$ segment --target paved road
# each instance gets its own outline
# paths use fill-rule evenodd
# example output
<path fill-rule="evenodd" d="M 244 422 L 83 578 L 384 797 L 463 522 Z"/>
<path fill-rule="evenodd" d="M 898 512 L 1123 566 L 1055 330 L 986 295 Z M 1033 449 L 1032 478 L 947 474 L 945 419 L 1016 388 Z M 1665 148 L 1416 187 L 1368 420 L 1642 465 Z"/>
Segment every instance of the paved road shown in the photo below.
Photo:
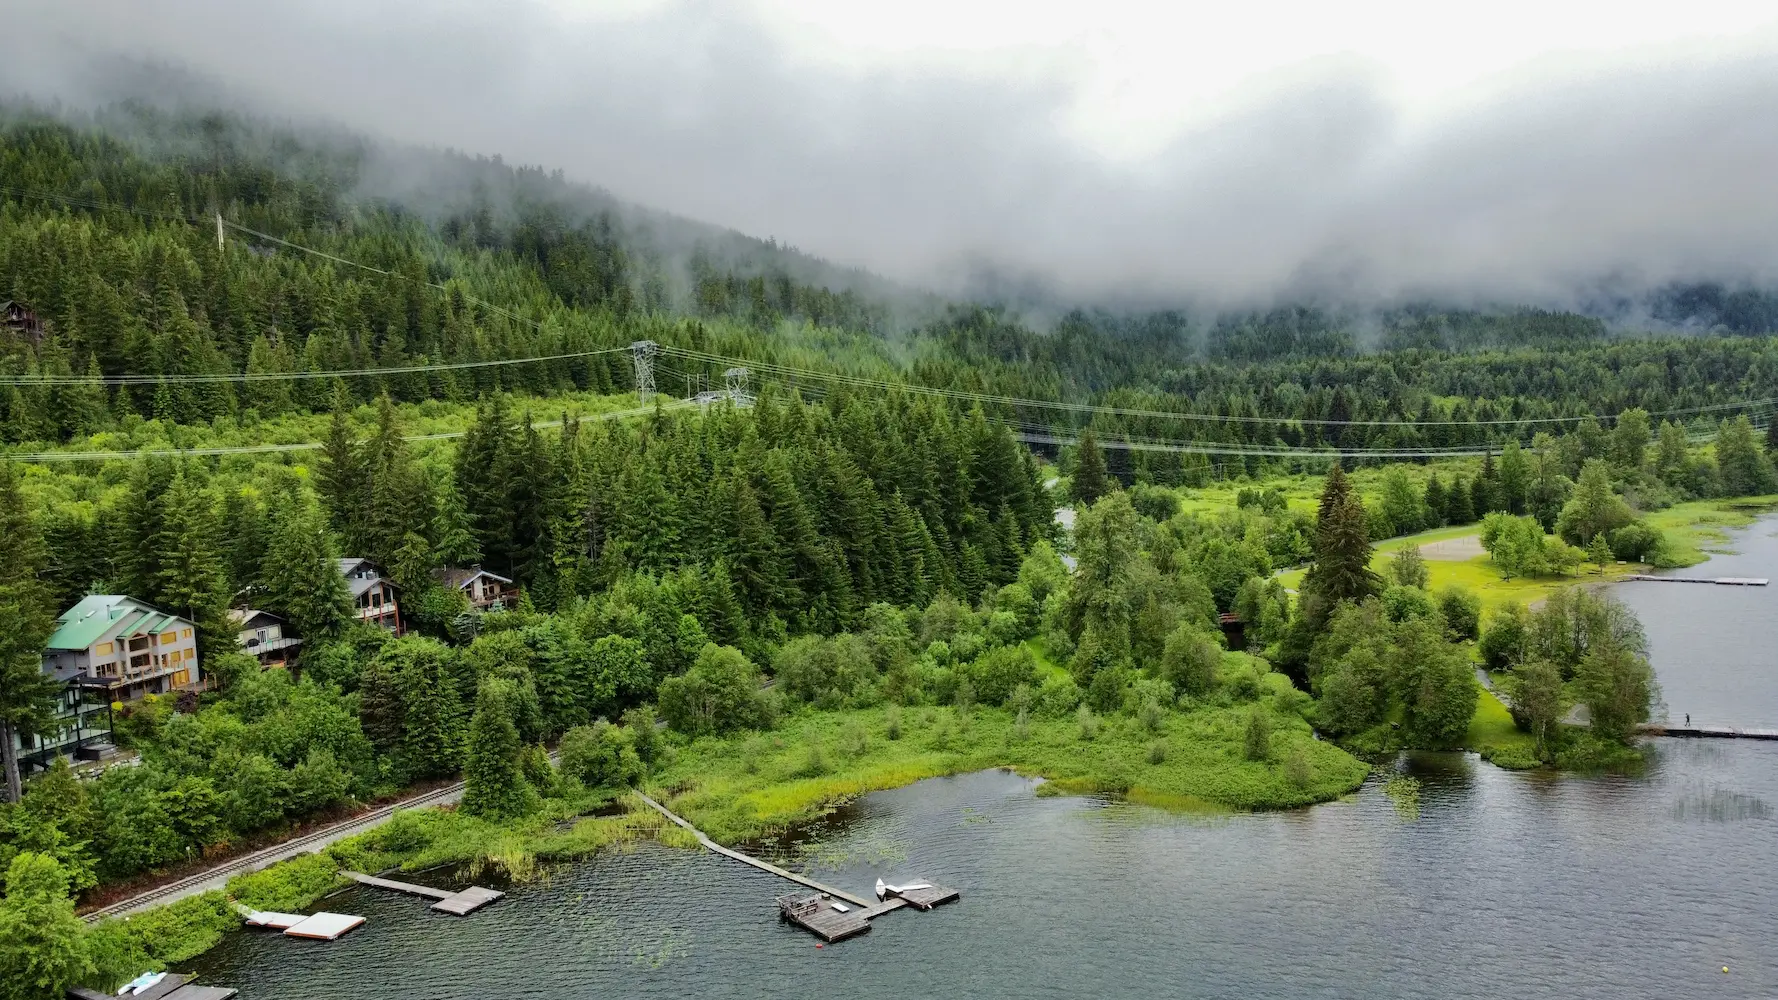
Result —
<path fill-rule="evenodd" d="M 231 860 L 212 868 L 120 901 L 84 916 L 90 922 L 111 916 L 123 916 L 224 887 L 235 875 L 260 870 L 277 862 L 317 851 L 337 841 L 373 828 L 387 822 L 399 809 L 454 804 L 462 798 L 464 785 L 459 782 L 388 805 L 313 832 Z"/>

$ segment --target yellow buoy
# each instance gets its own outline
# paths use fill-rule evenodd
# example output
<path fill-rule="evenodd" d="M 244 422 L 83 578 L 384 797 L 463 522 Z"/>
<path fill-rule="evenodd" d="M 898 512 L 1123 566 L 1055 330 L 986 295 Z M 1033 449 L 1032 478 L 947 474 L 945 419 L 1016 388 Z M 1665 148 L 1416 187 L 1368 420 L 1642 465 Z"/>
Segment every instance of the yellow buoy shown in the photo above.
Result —
<path fill-rule="evenodd" d="M 1728 974 L 1730 970 L 1728 966 L 1722 966 L 1722 973 Z"/>

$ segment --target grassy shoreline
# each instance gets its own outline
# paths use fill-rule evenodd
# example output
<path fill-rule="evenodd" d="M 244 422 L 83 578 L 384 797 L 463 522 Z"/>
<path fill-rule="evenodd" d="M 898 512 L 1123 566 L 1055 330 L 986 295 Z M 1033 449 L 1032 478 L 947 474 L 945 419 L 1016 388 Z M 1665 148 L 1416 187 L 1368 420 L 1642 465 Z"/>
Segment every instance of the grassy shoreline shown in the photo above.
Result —
<path fill-rule="evenodd" d="M 1316 740 L 1297 710 L 1301 697 L 1282 675 L 1266 674 L 1257 702 L 1193 707 L 1147 720 L 1121 715 L 1097 717 L 1086 727 L 1078 716 L 1019 719 L 1001 708 L 888 708 L 801 712 L 769 732 L 705 738 L 675 747 L 647 783 L 650 792 L 721 843 L 736 844 L 763 838 L 814 820 L 869 792 L 901 787 L 923 779 L 1000 767 L 1048 779 L 1044 794 L 1115 794 L 1159 808 L 1192 812 L 1291 808 L 1337 799 L 1361 786 L 1370 766 L 1332 743 Z M 647 837 L 671 846 L 696 848 L 693 837 L 617 789 L 577 790 L 545 800 L 541 813 L 505 823 L 479 819 L 452 809 L 425 808 L 403 811 L 389 823 L 305 855 L 230 880 L 228 887 L 101 924 L 154 965 L 183 964 L 213 947 L 241 923 L 232 903 L 280 911 L 300 910 L 349 883 L 343 871 L 416 871 L 449 865 L 467 866 L 472 875 L 491 870 L 521 883 L 546 876 L 550 865 L 623 849 Z M 1243 742 L 1250 712 L 1263 712 L 1271 728 L 1266 760 L 1247 760 Z"/>

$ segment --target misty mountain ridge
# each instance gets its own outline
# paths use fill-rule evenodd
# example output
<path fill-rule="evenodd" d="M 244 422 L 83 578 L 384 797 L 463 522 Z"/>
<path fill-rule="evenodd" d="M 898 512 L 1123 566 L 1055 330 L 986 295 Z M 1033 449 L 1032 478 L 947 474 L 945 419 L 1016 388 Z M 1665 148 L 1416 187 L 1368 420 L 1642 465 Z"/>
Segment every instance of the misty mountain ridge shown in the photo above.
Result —
<path fill-rule="evenodd" d="M 180 87 L 159 87 L 160 101 L 132 100 L 83 111 L 16 98 L 0 101 L 0 119 L 11 122 L 50 120 L 121 143 L 147 159 L 182 166 L 200 179 L 209 165 L 227 162 L 313 182 L 337 203 L 313 206 L 316 222 L 336 213 L 340 224 L 369 211 L 416 219 L 442 240 L 465 246 L 506 249 L 531 258 L 546 275 L 565 257 L 597 271 L 611 302 L 577 301 L 573 289 L 558 289 L 569 305 L 611 304 L 691 315 L 744 312 L 770 282 L 787 301 L 795 287 L 823 289 L 843 304 L 809 318 L 883 335 L 929 327 L 954 310 L 983 305 L 1026 328 L 1050 335 L 1063 328 L 1168 345 L 1165 354 L 1245 362 L 1280 356 L 1336 356 L 1372 350 L 1462 350 L 1587 342 L 1610 336 L 1703 333 L 1753 335 L 1778 331 L 1778 294 L 1746 282 L 1702 281 L 1648 287 L 1623 275 L 1602 278 L 1544 302 L 1373 301 L 1329 290 L 1233 309 L 1144 297 L 1093 301 L 1069 297 L 1052 279 L 978 260 L 957 277 L 961 296 L 916 289 L 857 267 L 839 265 L 787 245 L 625 200 L 595 184 L 571 180 L 561 168 L 509 164 L 501 157 L 391 143 L 332 123 L 283 120 L 196 101 L 190 80 Z M 213 210 L 188 194 L 180 210 L 194 216 Z"/>

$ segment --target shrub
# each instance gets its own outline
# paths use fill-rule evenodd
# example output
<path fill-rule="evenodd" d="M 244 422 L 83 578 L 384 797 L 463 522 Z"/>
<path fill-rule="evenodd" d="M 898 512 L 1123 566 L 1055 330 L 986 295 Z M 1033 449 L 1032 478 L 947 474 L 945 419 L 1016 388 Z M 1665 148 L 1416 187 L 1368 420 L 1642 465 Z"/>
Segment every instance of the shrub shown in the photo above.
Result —
<path fill-rule="evenodd" d="M 591 726 L 574 727 L 564 734 L 559 744 L 561 773 L 577 780 L 588 788 L 631 786 L 640 778 L 644 770 L 642 761 L 624 730 L 601 719 Z"/>
<path fill-rule="evenodd" d="M 1244 755 L 1249 761 L 1264 761 L 1269 758 L 1271 730 L 1269 717 L 1262 709 L 1255 707 L 1249 715 L 1243 741 Z"/>
<path fill-rule="evenodd" d="M 1031 652 L 1022 645 L 999 646 L 980 655 L 965 668 L 965 674 L 983 704 L 1003 706 L 1016 688 L 1034 683 L 1037 677 L 1037 664 Z"/>
<path fill-rule="evenodd" d="M 1659 561 L 1664 545 L 1664 536 L 1660 529 L 1639 520 L 1610 531 L 1607 536 L 1610 548 L 1615 558 L 1629 562 L 1655 563 Z"/>
<path fill-rule="evenodd" d="M 1387 617 L 1392 623 L 1432 617 L 1436 610 L 1432 597 L 1418 587 L 1402 585 L 1395 585 L 1387 588 L 1380 597 Z"/>
<path fill-rule="evenodd" d="M 1044 681 L 1036 697 L 1036 706 L 1038 714 L 1045 717 L 1060 719 L 1075 711 L 1076 707 L 1081 704 L 1082 691 L 1071 677 L 1052 677 Z"/>
<path fill-rule="evenodd" d="M 1199 696 L 1209 693 L 1215 685 L 1216 671 L 1223 653 L 1220 643 L 1186 623 L 1167 636 L 1161 660 L 1161 676 L 1177 690 L 1190 695 Z"/>
<path fill-rule="evenodd" d="M 1480 599 L 1463 587 L 1452 585 L 1441 591 L 1438 601 L 1439 612 L 1443 618 L 1447 635 L 1457 641 L 1477 639 L 1482 605 Z"/>
<path fill-rule="evenodd" d="M 669 678 L 660 685 L 658 701 L 662 713 L 672 728 L 691 737 L 763 726 L 771 721 L 772 709 L 759 692 L 759 669 L 736 648 L 709 643 L 704 646 L 692 668 L 686 674 Z"/>
<path fill-rule="evenodd" d="M 1080 740 L 1092 740 L 1096 738 L 1099 728 L 1099 722 L 1089 705 L 1082 703 L 1077 710 L 1077 721 Z"/>

